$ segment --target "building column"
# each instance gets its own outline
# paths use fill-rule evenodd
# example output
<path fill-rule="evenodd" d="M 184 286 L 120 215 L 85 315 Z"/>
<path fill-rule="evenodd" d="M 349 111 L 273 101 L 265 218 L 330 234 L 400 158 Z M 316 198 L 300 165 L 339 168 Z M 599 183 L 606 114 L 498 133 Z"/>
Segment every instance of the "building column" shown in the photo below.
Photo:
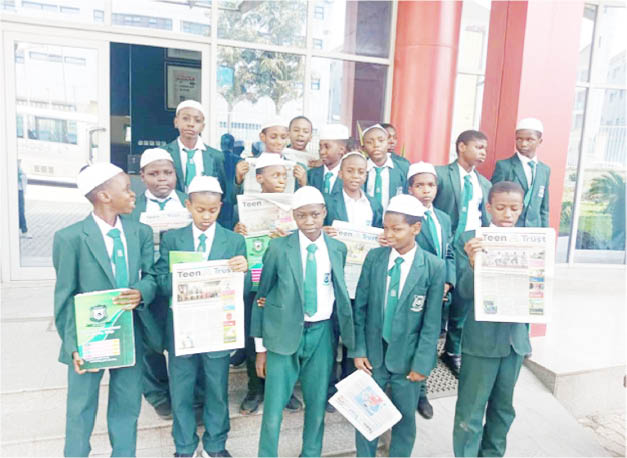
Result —
<path fill-rule="evenodd" d="M 438 164 L 448 163 L 456 73 L 457 53 L 461 21 L 462 2 L 452 1 L 400 1 L 398 6 L 392 99 L 391 121 L 397 128 L 399 139 L 397 154 L 404 147 L 406 157 L 413 162 L 422 160 Z"/>

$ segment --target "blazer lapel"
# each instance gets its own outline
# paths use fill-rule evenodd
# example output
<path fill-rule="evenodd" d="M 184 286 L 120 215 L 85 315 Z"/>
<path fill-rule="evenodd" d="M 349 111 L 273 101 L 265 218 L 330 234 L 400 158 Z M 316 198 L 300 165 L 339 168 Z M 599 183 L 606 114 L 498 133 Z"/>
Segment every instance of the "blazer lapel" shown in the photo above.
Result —
<path fill-rule="evenodd" d="M 348 221 L 347 211 L 343 193 L 339 192 L 340 193 L 333 194 L 333 199 L 335 200 L 337 215 L 338 219 L 342 221 Z"/>
<path fill-rule="evenodd" d="M 128 274 L 129 278 L 129 286 L 135 283 L 140 279 L 137 278 L 140 268 L 141 257 L 140 252 L 141 252 L 139 243 L 138 226 L 135 224 L 130 224 L 130 222 L 123 218 L 122 220 L 122 224 L 126 241 L 127 255 L 127 262 L 129 270 Z"/>
<path fill-rule="evenodd" d="M 177 245 L 180 251 L 195 251 L 195 242 L 193 238 L 193 231 L 192 227 L 193 223 L 192 223 L 179 233 L 179 239 Z"/>
<path fill-rule="evenodd" d="M 304 282 L 303 269 L 300 250 L 299 239 L 299 233 L 297 232 L 289 236 L 287 253 L 288 263 L 295 279 L 301 303 L 304 303 Z"/>
<path fill-rule="evenodd" d="M 433 241 L 433 235 L 431 234 L 430 227 L 426 224 L 423 222 L 420 233 L 418 234 L 417 239 L 421 238 L 425 240 L 428 245 L 431 249 L 430 251 L 433 253 L 437 253 L 437 251 Z"/>
<path fill-rule="evenodd" d="M 229 245 L 226 241 L 226 231 L 217 223 L 213 223 L 216 224 L 214 239 L 209 253 L 208 260 L 218 260 L 226 258 L 226 251 Z"/>
<path fill-rule="evenodd" d="M 382 286 L 376 290 L 376 296 L 374 302 L 380 309 L 379 315 L 382 317 L 381 326 L 383 325 L 384 308 L 387 292 L 387 285 L 388 273 L 387 268 L 389 261 L 389 257 L 391 252 L 391 248 L 388 248 L 382 252 L 379 261 L 375 263 L 373 275 L 373 279 L 383 279 Z"/>
<path fill-rule="evenodd" d="M 146 197 L 145 192 L 139 195 L 136 200 L 135 213 L 140 214 L 146 211 L 147 203 L 147 199 Z"/>
<path fill-rule="evenodd" d="M 216 174 L 214 168 L 214 160 L 212 156 L 207 149 L 207 145 L 204 145 L 204 149 L 197 152 L 203 155 L 203 175 L 208 176 L 215 176 Z M 207 154 L 203 154 L 206 150 Z"/>
<path fill-rule="evenodd" d="M 524 164 L 520 160 L 516 154 L 512 159 L 513 171 L 526 194 L 528 190 L 528 184 L 526 175 L 524 169 Z"/>
<path fill-rule="evenodd" d="M 175 140 L 168 145 L 168 150 L 172 157 L 174 165 L 177 178 L 177 187 L 181 189 L 185 188 L 184 184 L 182 166 L 180 155 L 180 151 L 178 146 L 178 142 L 179 141 Z"/>
<path fill-rule="evenodd" d="M 331 269 L 332 273 L 338 271 L 342 271 L 343 273 L 343 268 L 340 255 L 336 248 L 337 245 L 333 246 L 332 241 L 330 244 L 330 238 L 327 234 L 323 233 L 324 240 L 327 247 L 328 252 L 331 265 Z"/>
<path fill-rule="evenodd" d="M 456 161 L 448 165 L 449 173 L 449 179 L 451 182 L 452 189 L 454 190 L 453 196 L 457 209 L 461 208 L 459 200 L 461 199 L 461 189 L 460 180 L 459 167 Z"/>
<path fill-rule="evenodd" d="M 110 259 L 107 254 L 107 250 L 105 244 L 101 231 L 91 215 L 83 221 L 83 231 L 85 235 L 85 242 L 93 257 L 95 258 L 112 285 L 112 289 L 116 287 L 116 282 L 114 277 Z"/>
<path fill-rule="evenodd" d="M 417 279 L 421 276 L 420 270 L 424 265 L 424 254 L 420 247 L 416 247 L 416 251 L 412 265 L 408 274 L 400 296 L 398 304 L 400 305 L 406 301 L 414 287 L 417 283 Z M 401 307 L 397 307 L 397 313 L 400 308 Z"/>
<path fill-rule="evenodd" d="M 332 189 L 332 193 L 341 193 L 343 187 L 343 183 L 341 178 L 338 177 L 337 176 Z"/>
<path fill-rule="evenodd" d="M 186 194 L 182 192 L 177 189 L 178 190 L 175 190 L 177 196 L 182 205 L 185 207 L 185 202 L 187 198 Z"/>

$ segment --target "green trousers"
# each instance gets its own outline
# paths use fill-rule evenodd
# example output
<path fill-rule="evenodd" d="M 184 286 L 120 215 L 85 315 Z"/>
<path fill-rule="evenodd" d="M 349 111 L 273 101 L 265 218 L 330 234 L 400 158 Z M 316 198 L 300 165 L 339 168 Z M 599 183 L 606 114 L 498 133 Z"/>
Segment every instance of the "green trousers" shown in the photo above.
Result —
<path fill-rule="evenodd" d="M 447 331 L 444 349 L 446 352 L 457 355 L 461 355 L 461 341 L 462 331 L 469 309 L 468 302 L 463 300 L 456 294 L 456 290 L 454 290 L 451 299 L 452 301 L 449 306 L 448 313 Z"/>
<path fill-rule="evenodd" d="M 471 457 L 481 456 L 503 457 L 506 447 L 506 436 L 515 417 L 513 402 L 514 387 L 518 378 L 524 357 L 512 351 L 507 357 L 500 358 L 480 357 L 463 354 L 454 422 L 453 437 L 454 455 L 460 457 Z"/>
<path fill-rule="evenodd" d="M 264 390 L 264 380 L 258 377 L 256 370 L 256 351 L 253 337 L 250 337 L 250 323 L 254 299 L 256 295 L 256 291 L 248 293 L 244 296 L 245 316 L 245 342 L 246 364 L 248 379 L 248 392 L 252 394 L 263 394 Z"/>
<path fill-rule="evenodd" d="M 166 358 L 163 352 L 157 352 L 146 343 L 144 345 L 144 352 L 143 395 L 150 404 L 155 407 L 170 401 L 168 376 Z M 165 334 L 168 310 L 167 299 L 159 295 L 150 306 L 151 312 L 157 325 L 160 327 L 160 331 Z"/>
<path fill-rule="evenodd" d="M 126 456 L 135 456 L 137 432 L 137 424 L 141 406 L 142 387 L 143 357 L 142 332 L 136 316 L 135 321 L 136 364 L 133 366 L 108 370 L 110 374 L 108 405 L 107 410 L 107 426 L 113 457 Z M 64 456 L 76 457 L 81 456 L 87 457 L 91 451 L 90 440 L 96 417 L 98 407 L 100 383 L 105 370 L 101 370 L 97 372 L 87 372 L 80 375 L 75 372 L 72 363 L 68 367 L 68 388 L 66 412 L 66 433 L 64 451 Z"/>
<path fill-rule="evenodd" d="M 258 452 L 259 456 L 274 457 L 278 456 L 278 443 L 283 411 L 292 394 L 296 381 L 300 379 L 305 406 L 302 450 L 300 456 L 320 456 L 322 450 L 325 410 L 327 399 L 327 389 L 333 361 L 332 340 L 332 325 L 330 319 L 305 328 L 297 351 L 291 355 L 282 355 L 269 351 L 267 353 L 266 377 L 263 415 Z"/>
<path fill-rule="evenodd" d="M 407 374 L 390 373 L 383 363 L 382 366 L 372 370 L 372 376 L 379 386 L 386 391 L 392 402 L 402 415 L 401 420 L 393 426 L 392 430 L 389 457 L 410 457 L 414 445 L 416 436 L 416 407 L 421 386 L 425 382 L 411 382 L 406 378 Z M 356 430 L 356 449 L 358 457 L 375 457 L 379 438 L 369 442 L 363 435 Z M 384 343 L 384 358 L 388 347 Z"/>

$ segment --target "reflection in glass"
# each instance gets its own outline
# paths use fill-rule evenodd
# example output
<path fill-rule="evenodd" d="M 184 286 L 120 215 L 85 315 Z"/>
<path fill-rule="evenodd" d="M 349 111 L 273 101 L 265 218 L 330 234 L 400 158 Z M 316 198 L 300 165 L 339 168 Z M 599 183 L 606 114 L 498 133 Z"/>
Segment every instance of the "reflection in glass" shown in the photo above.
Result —
<path fill-rule="evenodd" d="M 594 27 L 596 18 L 597 6 L 590 4 L 586 4 L 584 8 L 584 12 L 581 25 L 579 48 L 579 60 L 577 74 L 577 82 L 585 82 L 589 81 L 590 75 L 590 64 L 592 45 L 594 33 Z"/>
<path fill-rule="evenodd" d="M 111 24 L 115 26 L 133 27 L 157 29 L 179 33 L 207 36 L 211 36 L 211 0 L 196 0 L 192 2 L 185 0 L 127 1 L 123 0 L 112 0 L 112 7 Z"/>
<path fill-rule="evenodd" d="M 107 0 L 91 0 L 87 2 L 83 0 L 63 0 L 62 4 L 46 0 L 42 1 L 28 0 L 5 0 L 0 3 L 0 9 L 7 12 L 16 13 L 21 15 L 49 20 L 86 23 L 100 23 L 104 22 L 104 11 Z"/>
<path fill-rule="evenodd" d="M 598 31 L 598 40 L 595 44 L 594 48 L 593 67 L 591 77 L 591 83 L 603 83 L 622 86 L 625 87 L 626 68 L 627 30 L 625 26 L 627 22 L 627 15 L 625 6 L 620 7 L 608 6 L 603 6 L 599 7 L 597 22 Z"/>
<path fill-rule="evenodd" d="M 218 134 L 230 133 L 238 140 L 244 140 L 248 151 L 252 142 L 258 141 L 260 125 L 268 118 L 277 115 L 287 119 L 303 114 L 304 56 L 234 47 L 218 47 L 217 88 L 218 92 L 217 101 Z"/>

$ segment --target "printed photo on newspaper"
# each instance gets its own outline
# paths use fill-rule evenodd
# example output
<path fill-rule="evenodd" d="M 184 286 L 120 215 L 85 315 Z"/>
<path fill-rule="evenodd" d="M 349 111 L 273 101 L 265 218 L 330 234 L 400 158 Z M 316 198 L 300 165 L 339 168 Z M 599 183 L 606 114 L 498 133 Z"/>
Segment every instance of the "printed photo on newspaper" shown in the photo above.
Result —
<path fill-rule="evenodd" d="M 237 195 L 239 217 L 239 221 L 246 226 L 248 232 L 248 236 L 252 236 L 268 234 L 278 228 L 287 232 L 296 230 L 297 226 L 292 216 L 292 210 L 291 208 L 293 195 L 281 193 L 260 193 L 256 194 Z"/>
<path fill-rule="evenodd" d="M 383 233 L 383 229 L 371 227 L 352 225 L 349 223 L 335 220 L 332 225 L 338 232 L 336 239 L 341 241 L 347 245 L 347 256 L 345 268 L 345 279 L 351 300 L 355 298 L 355 294 L 362 266 L 369 250 L 379 246 L 378 237 Z"/>
<path fill-rule="evenodd" d="M 244 306 L 243 302 L 244 272 L 234 272 L 228 267 L 227 260 L 172 264 L 173 295 L 172 305 L 175 351 L 176 356 L 244 348 Z"/>
<path fill-rule="evenodd" d="M 256 169 L 255 171 L 256 158 L 246 158 L 245 160 L 249 163 L 250 167 L 246 175 L 244 176 L 243 189 L 244 194 L 257 193 L 261 193 L 261 187 L 256 178 Z M 295 162 L 287 160 L 286 173 L 287 171 L 287 179 L 284 193 L 289 194 L 293 194 L 295 187 L 295 180 L 293 174 L 293 170 Z"/>
<path fill-rule="evenodd" d="M 329 399 L 329 403 L 337 409 L 367 440 L 372 441 L 394 426 L 402 417 L 398 410 L 371 376 L 361 370 L 356 370 L 349 376 L 336 385 L 338 392 Z"/>
<path fill-rule="evenodd" d="M 484 252 L 478 254 L 475 260 L 474 284 L 475 288 L 475 320 L 483 321 L 533 323 L 548 323 L 551 316 L 555 254 L 555 231 L 551 228 L 510 228 L 486 227 L 477 229 L 476 236 L 483 239 Z"/>

